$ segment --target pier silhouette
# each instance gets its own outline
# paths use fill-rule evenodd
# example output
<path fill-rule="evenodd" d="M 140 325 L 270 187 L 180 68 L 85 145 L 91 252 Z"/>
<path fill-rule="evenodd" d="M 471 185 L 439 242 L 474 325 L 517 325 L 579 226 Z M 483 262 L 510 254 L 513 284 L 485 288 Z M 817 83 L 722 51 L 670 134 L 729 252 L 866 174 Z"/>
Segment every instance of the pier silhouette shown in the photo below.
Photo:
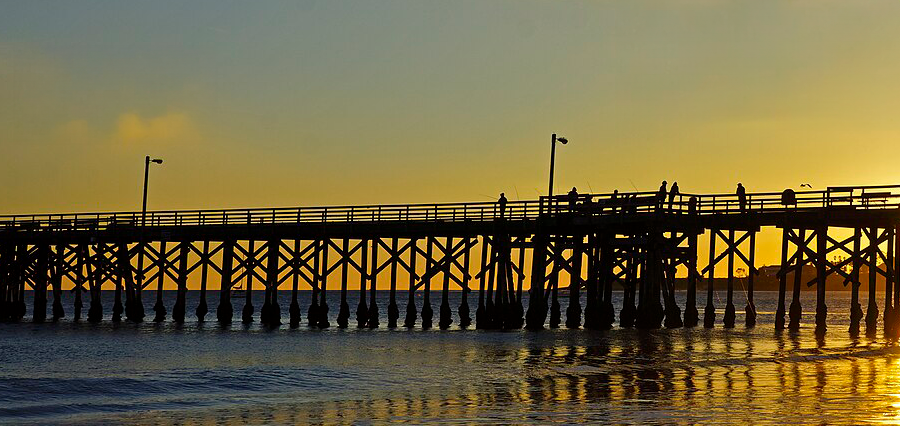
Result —
<path fill-rule="evenodd" d="M 680 194 L 675 183 L 671 192 L 580 194 L 574 189 L 567 194 L 524 201 L 507 201 L 504 195 L 496 202 L 62 214 L 0 216 L 0 320 L 14 322 L 26 318 L 25 291 L 33 290 L 32 321 L 41 322 L 70 316 L 81 321 L 87 300 L 86 321 L 102 321 L 101 284 L 112 283 L 115 287 L 112 321 L 146 321 L 146 305 L 152 303 L 153 321 L 185 322 L 189 276 L 199 274 L 200 301 L 194 313 L 203 322 L 209 311 L 208 303 L 217 303 L 216 314 L 219 323 L 259 321 L 270 327 L 281 326 L 282 292 L 290 289 L 288 308 L 292 328 L 304 322 L 297 291 L 312 290 L 305 320 L 311 327 L 330 327 L 329 306 L 337 303 L 336 327 L 349 327 L 353 302 L 357 328 L 381 328 L 376 294 L 388 291 L 387 327 L 448 327 L 455 323 L 464 328 L 505 329 L 557 327 L 603 329 L 614 327 L 669 328 L 700 326 L 701 316 L 696 301 L 698 282 L 706 280 L 706 304 L 702 308 L 702 326 L 714 327 L 717 321 L 714 295 L 716 266 L 727 264 L 726 299 L 721 325 L 735 328 L 736 312 L 733 297 L 736 266 L 747 270 L 746 326 L 755 326 L 757 315 L 754 298 L 756 236 L 762 227 L 781 229 L 781 257 L 775 327 L 797 329 L 801 318 L 800 292 L 804 285 L 816 287 L 816 329 L 826 329 L 826 278 L 839 275 L 852 292 L 850 333 L 873 332 L 881 315 L 886 333 L 900 333 L 899 257 L 900 185 L 831 187 L 824 190 L 749 193 L 741 185 L 735 194 Z M 166 279 L 177 283 L 176 303 L 167 307 L 161 294 Z M 207 284 L 213 273 L 221 278 L 219 301 L 207 301 Z M 698 266 L 698 236 L 710 235 L 707 265 Z M 676 269 L 686 270 L 687 298 L 676 300 Z M 340 300 L 328 300 L 328 278 L 340 274 Z M 75 288 L 70 314 L 62 304 L 64 279 Z M 458 307 L 449 304 L 451 286 L 464 290 Z M 879 276 L 885 280 L 884 295 L 879 313 L 876 285 Z M 807 264 L 815 267 L 815 279 L 804 282 L 801 272 Z M 613 289 L 624 291 L 622 306 L 613 306 Z M 838 240 L 829 231 L 844 228 L 853 234 Z M 156 301 L 144 301 L 142 291 L 156 288 Z M 231 289 L 241 283 L 243 301 L 234 299 Z M 431 301 L 432 285 L 440 286 L 440 301 Z M 347 288 L 353 280 L 361 284 L 356 297 Z M 866 284 L 868 301 L 859 300 L 859 289 Z M 561 313 L 560 297 L 568 297 L 568 308 Z M 860 270 L 867 269 L 868 283 L 860 283 Z M 526 305 L 523 295 L 526 280 L 530 286 Z M 840 262 L 827 260 L 841 254 Z"/>

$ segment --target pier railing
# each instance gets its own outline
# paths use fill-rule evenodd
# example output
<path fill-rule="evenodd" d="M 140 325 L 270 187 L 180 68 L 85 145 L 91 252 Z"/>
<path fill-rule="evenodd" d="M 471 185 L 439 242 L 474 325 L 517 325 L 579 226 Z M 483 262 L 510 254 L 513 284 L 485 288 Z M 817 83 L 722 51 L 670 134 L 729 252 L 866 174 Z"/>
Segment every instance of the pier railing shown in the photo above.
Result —
<path fill-rule="evenodd" d="M 678 194 L 671 198 L 654 192 L 633 192 L 629 193 L 562 195 L 523 201 L 511 201 L 502 206 L 496 202 L 303 207 L 237 209 L 150 211 L 143 217 L 141 212 L 80 213 L 60 214 L 12 215 L 0 216 L 0 229 L 85 230 L 141 226 L 142 218 L 146 226 L 195 226 L 361 222 L 433 222 L 488 221 L 503 217 L 509 220 L 526 220 L 562 214 L 611 215 L 658 213 L 709 215 L 728 214 L 748 214 L 831 208 L 864 209 L 900 209 L 900 185 L 833 187 L 821 190 L 749 193 L 742 198 L 736 194 Z"/>

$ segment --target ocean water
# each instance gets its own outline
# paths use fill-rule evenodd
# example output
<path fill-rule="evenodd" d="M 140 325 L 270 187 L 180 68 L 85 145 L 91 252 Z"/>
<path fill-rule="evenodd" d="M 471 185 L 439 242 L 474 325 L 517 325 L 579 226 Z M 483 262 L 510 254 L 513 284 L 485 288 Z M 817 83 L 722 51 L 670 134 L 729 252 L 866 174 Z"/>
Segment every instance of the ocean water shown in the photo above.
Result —
<path fill-rule="evenodd" d="M 848 334 L 849 293 L 828 293 L 829 327 L 823 336 L 813 332 L 815 294 L 804 293 L 804 323 L 799 332 L 775 332 L 773 324 L 776 293 L 758 292 L 759 325 L 749 330 L 743 326 L 743 294 L 735 294 L 739 326 L 730 330 L 721 328 L 721 309 L 714 329 L 636 330 L 632 329 L 515 331 L 388 329 L 361 329 L 262 328 L 259 324 L 221 327 L 214 321 L 217 292 L 209 292 L 211 312 L 203 324 L 192 316 L 199 292 L 189 292 L 187 323 L 72 323 L 70 293 L 66 294 L 67 321 L 41 324 L 0 324 L 0 424 L 324 424 L 437 423 L 482 424 L 581 423 L 703 423 L 726 424 L 771 423 L 900 423 L 900 348 L 880 334 L 853 338 Z M 329 292 L 331 323 L 337 315 L 338 292 Z M 143 299 L 150 316 L 154 292 L 146 292 Z M 112 291 L 103 293 L 108 318 L 112 305 Z M 356 293 L 351 293 L 351 325 L 355 324 Z M 284 323 L 287 324 L 287 291 L 281 295 Z M 379 299 L 380 313 L 385 317 L 387 291 Z M 303 291 L 300 303 L 305 316 L 309 294 Z M 175 292 L 166 292 L 167 307 L 171 311 Z M 432 304 L 437 312 L 440 293 L 434 292 Z M 724 308 L 723 292 L 717 294 L 718 309 Z M 460 293 L 451 293 L 454 312 Z M 678 293 L 679 304 L 684 307 L 684 293 Z M 401 314 L 405 311 L 405 296 L 400 302 Z M 235 302 L 238 314 L 243 302 Z"/>

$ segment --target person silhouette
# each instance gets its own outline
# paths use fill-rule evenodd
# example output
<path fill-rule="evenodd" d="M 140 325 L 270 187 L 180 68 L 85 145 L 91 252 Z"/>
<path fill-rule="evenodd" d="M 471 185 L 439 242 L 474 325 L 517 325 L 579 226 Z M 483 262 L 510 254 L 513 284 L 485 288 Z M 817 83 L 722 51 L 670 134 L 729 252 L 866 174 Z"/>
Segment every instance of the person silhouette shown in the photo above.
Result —
<path fill-rule="evenodd" d="M 737 186 L 736 195 L 738 196 L 739 208 L 741 212 L 746 212 L 746 193 L 745 189 L 742 184 L 743 183 L 738 183 Z"/>
<path fill-rule="evenodd" d="M 669 210 L 672 210 L 674 201 L 676 197 L 680 194 L 679 189 L 677 182 L 673 182 L 671 189 L 669 192 L 668 199 L 668 206 Z"/>
<path fill-rule="evenodd" d="M 568 194 L 569 208 L 571 212 L 574 212 L 578 197 L 578 195 L 576 187 L 573 187 L 571 191 L 568 192 Z"/>
<path fill-rule="evenodd" d="M 618 209 L 616 205 L 618 201 L 618 197 L 619 193 L 617 189 L 615 189 L 610 198 L 610 201 L 612 213 L 616 213 Z"/>
<path fill-rule="evenodd" d="M 697 214 L 698 200 L 696 196 L 692 196 L 689 198 L 688 205 L 688 213 L 692 215 Z"/>
<path fill-rule="evenodd" d="M 657 194 L 658 202 L 659 207 L 661 208 L 668 192 L 667 187 L 667 181 L 664 180 L 660 186 L 660 187 Z"/>
<path fill-rule="evenodd" d="M 505 198 L 505 193 L 501 192 L 498 200 L 500 215 L 502 219 L 505 215 L 506 209 L 508 201 L 506 197 Z"/>

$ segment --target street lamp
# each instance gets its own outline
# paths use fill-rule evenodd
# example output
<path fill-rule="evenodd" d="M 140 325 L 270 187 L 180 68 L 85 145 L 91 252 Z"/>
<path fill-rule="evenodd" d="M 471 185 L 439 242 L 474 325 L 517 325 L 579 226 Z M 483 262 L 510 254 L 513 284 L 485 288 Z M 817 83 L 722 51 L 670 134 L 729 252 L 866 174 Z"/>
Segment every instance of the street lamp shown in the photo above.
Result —
<path fill-rule="evenodd" d="M 553 186 L 554 172 L 555 152 L 555 148 L 557 141 L 564 145 L 569 141 L 563 137 L 559 137 L 554 133 L 552 136 L 551 154 L 550 161 L 549 187 L 548 193 L 551 198 L 553 195 Z"/>
<path fill-rule="evenodd" d="M 151 162 L 157 164 L 162 164 L 163 160 L 157 158 L 152 160 L 150 156 L 145 156 L 145 165 L 143 187 L 143 194 L 141 220 L 141 226 L 139 234 L 138 260 L 137 284 L 134 290 L 134 299 L 132 303 L 126 306 L 126 313 L 129 318 L 136 322 L 142 321 L 144 317 L 144 311 L 141 299 L 141 290 L 143 286 L 144 235 L 144 231 L 146 215 L 149 166 Z"/>
<path fill-rule="evenodd" d="M 145 223 L 145 219 L 147 204 L 148 177 L 149 173 L 149 163 L 163 164 L 163 160 L 157 158 L 152 160 L 150 156 L 145 156 L 145 169 L 143 185 L 143 191 L 142 212 L 141 225 L 143 229 Z"/>

